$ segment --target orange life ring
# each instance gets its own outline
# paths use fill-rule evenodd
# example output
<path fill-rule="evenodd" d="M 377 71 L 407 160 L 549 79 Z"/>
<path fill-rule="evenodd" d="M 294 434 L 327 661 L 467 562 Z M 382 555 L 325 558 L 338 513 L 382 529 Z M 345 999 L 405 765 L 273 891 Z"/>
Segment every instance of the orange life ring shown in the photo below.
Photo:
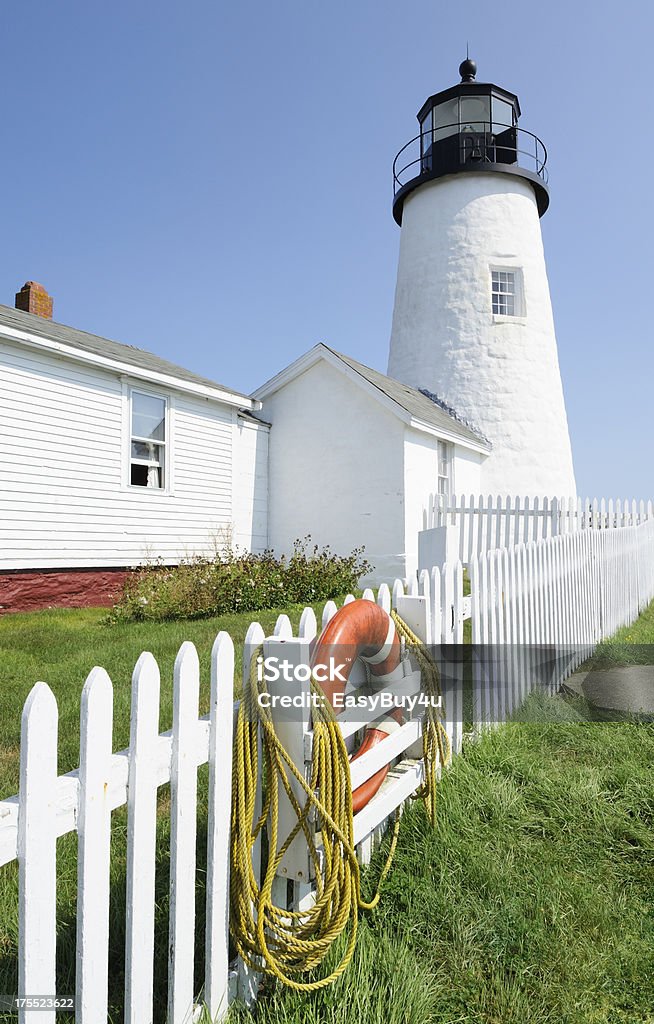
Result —
<path fill-rule="evenodd" d="M 336 695 L 343 694 L 353 665 L 359 658 L 367 664 L 373 676 L 384 676 L 398 668 L 401 658 L 401 646 L 394 622 L 384 609 L 370 600 L 356 600 L 345 605 L 330 619 L 315 645 L 311 659 L 311 667 L 330 665 L 330 657 L 343 666 L 339 674 L 342 678 L 331 677 L 318 683 L 334 709 Z M 402 723 L 402 712 L 398 709 L 368 725 L 362 743 L 349 760 L 354 761 L 380 743 Z M 358 813 L 379 790 L 389 770 L 387 764 L 352 792 L 353 813 Z"/>

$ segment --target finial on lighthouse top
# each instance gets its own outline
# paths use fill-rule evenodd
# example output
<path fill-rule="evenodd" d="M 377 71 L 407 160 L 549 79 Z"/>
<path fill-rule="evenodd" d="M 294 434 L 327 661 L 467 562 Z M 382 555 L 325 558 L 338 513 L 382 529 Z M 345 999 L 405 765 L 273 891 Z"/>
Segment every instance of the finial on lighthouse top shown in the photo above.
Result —
<path fill-rule="evenodd" d="M 477 70 L 476 62 L 468 57 L 459 65 L 459 72 L 461 76 L 461 82 L 463 83 L 475 81 Z"/>

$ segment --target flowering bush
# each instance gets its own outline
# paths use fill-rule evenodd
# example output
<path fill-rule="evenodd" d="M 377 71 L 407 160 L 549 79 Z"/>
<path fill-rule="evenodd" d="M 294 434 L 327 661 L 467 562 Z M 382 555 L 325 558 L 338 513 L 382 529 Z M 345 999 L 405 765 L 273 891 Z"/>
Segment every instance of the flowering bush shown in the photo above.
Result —
<path fill-rule="evenodd" d="M 122 595 L 109 616 L 112 622 L 203 618 L 236 611 L 253 611 L 297 603 L 309 604 L 347 593 L 355 589 L 361 576 L 373 568 L 363 557 L 363 547 L 356 548 L 347 556 L 334 555 L 328 546 L 321 549 L 316 544 L 308 551 L 311 539 L 295 540 L 291 556 L 277 558 L 271 550 L 256 554 L 225 548 L 214 557 L 196 557 L 183 561 L 178 567 L 169 567 L 158 561 L 144 565 L 126 579 Z"/>

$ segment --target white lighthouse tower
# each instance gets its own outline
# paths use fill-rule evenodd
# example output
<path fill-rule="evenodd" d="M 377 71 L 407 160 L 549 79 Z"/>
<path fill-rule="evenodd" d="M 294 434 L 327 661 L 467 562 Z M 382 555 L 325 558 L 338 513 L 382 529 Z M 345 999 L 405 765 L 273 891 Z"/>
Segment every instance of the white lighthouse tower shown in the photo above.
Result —
<path fill-rule="evenodd" d="M 565 496 L 577 494 L 539 219 L 549 206 L 545 147 L 535 136 L 518 127 L 520 109 L 517 96 L 493 85 L 476 82 L 476 64 L 468 59 L 460 65 L 461 83 L 430 97 L 418 113 L 420 134 L 399 152 L 394 166 L 395 188 L 393 214 L 401 229 L 399 262 L 388 367 L 388 376 L 436 395 L 488 438 L 493 448 L 481 470 L 484 493 Z"/>

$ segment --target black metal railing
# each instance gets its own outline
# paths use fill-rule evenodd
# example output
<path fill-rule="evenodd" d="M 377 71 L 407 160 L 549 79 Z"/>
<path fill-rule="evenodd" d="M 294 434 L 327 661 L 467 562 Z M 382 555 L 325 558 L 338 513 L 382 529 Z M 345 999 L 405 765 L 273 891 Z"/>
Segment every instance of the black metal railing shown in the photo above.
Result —
<path fill-rule="evenodd" d="M 439 127 L 415 136 L 397 154 L 393 163 L 393 183 L 394 195 L 411 181 L 424 175 L 433 177 L 440 173 L 451 173 L 464 166 L 469 167 L 482 164 L 515 165 L 534 174 L 546 185 L 548 180 L 546 147 L 537 136 L 521 128 L 493 123 L 476 122 L 474 127 L 466 128 L 458 123 Z"/>

